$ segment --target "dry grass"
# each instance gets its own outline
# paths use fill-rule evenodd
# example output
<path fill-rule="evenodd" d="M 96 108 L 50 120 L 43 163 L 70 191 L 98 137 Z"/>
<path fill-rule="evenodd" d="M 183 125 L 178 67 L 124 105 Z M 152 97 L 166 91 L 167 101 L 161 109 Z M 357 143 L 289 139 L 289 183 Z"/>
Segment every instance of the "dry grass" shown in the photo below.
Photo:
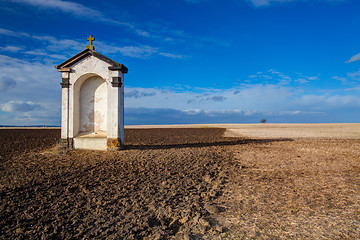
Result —
<path fill-rule="evenodd" d="M 221 222 L 232 230 L 228 232 L 228 239 L 360 239 L 360 140 L 310 139 L 299 139 L 289 142 L 274 142 L 263 144 L 244 145 L 232 146 L 231 149 L 237 162 L 233 173 L 231 185 L 219 203 L 227 208 L 226 214 L 223 214 Z"/>
<path fill-rule="evenodd" d="M 227 129 L 225 136 L 232 137 L 237 137 L 241 136 L 263 138 L 280 138 L 278 137 L 287 138 L 320 138 L 353 139 L 360 139 L 360 123 L 353 123 L 351 124 L 248 124 L 230 125 L 226 125 Z"/>

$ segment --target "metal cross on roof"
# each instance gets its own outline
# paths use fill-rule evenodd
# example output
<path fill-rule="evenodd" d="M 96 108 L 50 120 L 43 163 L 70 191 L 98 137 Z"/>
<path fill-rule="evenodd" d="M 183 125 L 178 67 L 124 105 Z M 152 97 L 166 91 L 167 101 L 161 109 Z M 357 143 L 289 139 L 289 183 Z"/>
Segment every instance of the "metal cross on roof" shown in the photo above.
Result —
<path fill-rule="evenodd" d="M 89 45 L 85 48 L 88 48 L 92 50 L 95 50 L 95 48 L 92 43 L 94 40 L 95 42 L 95 38 L 91 35 L 90 34 L 88 39 L 87 37 L 87 41 L 89 41 Z"/>

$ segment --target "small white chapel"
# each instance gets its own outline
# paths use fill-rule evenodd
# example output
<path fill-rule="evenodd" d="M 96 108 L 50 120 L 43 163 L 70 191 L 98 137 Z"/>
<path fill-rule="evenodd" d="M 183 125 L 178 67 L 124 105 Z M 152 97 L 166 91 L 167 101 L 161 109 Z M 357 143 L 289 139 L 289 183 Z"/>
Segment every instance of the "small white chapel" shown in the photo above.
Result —
<path fill-rule="evenodd" d="M 93 44 L 94 38 L 91 34 L 87 39 L 90 43 L 84 50 L 55 67 L 62 75 L 61 130 L 60 146 L 63 148 L 76 149 L 111 150 L 120 150 L 124 144 L 124 74 L 129 71 L 125 66 L 114 61 L 95 51 Z"/>

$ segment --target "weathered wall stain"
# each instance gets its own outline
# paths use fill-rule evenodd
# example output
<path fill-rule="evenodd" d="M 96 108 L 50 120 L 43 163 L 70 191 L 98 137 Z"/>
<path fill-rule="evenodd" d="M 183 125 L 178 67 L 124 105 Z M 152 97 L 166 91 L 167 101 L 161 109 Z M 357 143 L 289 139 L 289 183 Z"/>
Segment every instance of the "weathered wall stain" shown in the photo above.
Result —
<path fill-rule="evenodd" d="M 95 119 L 94 122 L 95 126 L 94 127 L 94 132 L 105 132 L 105 128 L 104 130 L 102 127 L 105 123 L 106 125 L 105 120 L 105 116 L 102 112 L 98 111 L 96 111 L 94 115 Z"/>

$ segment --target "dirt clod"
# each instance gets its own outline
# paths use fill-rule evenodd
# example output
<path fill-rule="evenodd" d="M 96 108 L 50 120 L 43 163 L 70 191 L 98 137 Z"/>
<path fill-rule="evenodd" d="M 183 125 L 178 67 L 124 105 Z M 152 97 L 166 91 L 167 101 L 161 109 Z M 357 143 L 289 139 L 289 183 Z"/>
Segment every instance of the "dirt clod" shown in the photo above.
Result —
<path fill-rule="evenodd" d="M 216 214 L 220 213 L 220 209 L 215 205 L 212 205 L 208 203 L 207 202 L 204 206 L 204 207 L 206 210 L 207 211 L 211 214 Z"/>

